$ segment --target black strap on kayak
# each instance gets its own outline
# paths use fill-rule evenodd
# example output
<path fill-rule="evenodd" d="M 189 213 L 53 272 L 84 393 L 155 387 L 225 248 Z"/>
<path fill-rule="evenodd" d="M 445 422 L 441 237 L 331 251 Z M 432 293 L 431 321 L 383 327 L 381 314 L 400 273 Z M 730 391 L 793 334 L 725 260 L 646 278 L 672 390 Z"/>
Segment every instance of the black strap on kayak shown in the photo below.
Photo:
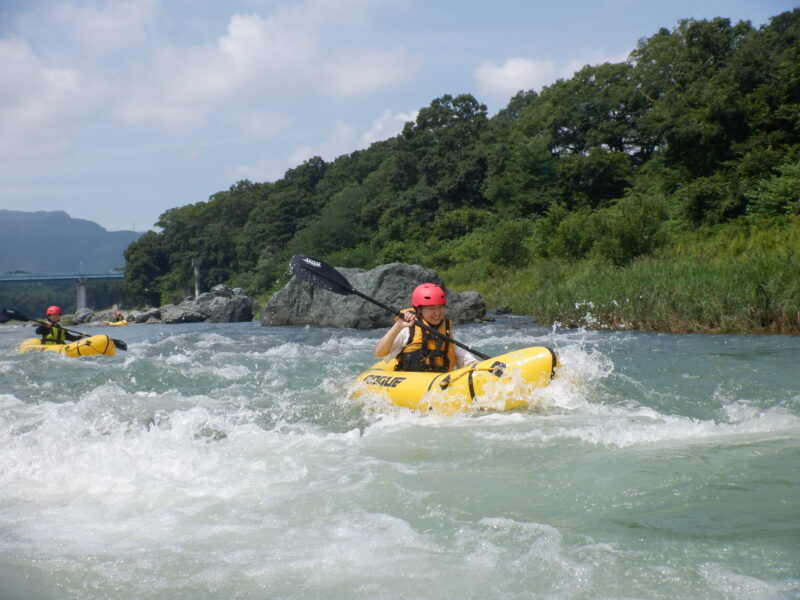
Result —
<path fill-rule="evenodd" d="M 468 387 L 471 401 L 474 402 L 475 400 L 475 392 L 473 382 L 473 377 L 474 369 L 469 370 L 468 379 Z"/>
<path fill-rule="evenodd" d="M 543 346 L 550 352 L 551 358 L 551 364 L 550 381 L 555 377 L 556 371 L 557 362 L 557 358 L 556 354 L 554 350 L 548 346 Z"/>

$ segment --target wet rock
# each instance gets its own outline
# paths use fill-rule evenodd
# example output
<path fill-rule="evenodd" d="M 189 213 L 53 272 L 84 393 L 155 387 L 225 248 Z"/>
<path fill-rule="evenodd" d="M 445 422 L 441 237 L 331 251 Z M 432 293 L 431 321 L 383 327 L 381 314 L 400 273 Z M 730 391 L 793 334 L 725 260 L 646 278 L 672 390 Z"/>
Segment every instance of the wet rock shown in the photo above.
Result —
<path fill-rule="evenodd" d="M 125 319 L 130 323 L 163 323 L 168 324 L 198 322 L 241 322 L 252 321 L 259 308 L 257 303 L 240 288 L 230 288 L 224 285 L 217 285 L 209 292 L 205 292 L 196 297 L 189 297 L 177 305 L 170 304 L 144 311 L 131 311 Z"/>
<path fill-rule="evenodd" d="M 211 297 L 206 306 L 201 305 L 201 312 L 208 314 L 207 321 L 212 322 L 239 322 L 252 321 L 259 308 L 257 303 L 240 288 L 231 289 L 223 285 L 218 285 L 211 289 Z"/>
<path fill-rule="evenodd" d="M 206 320 L 205 315 L 186 306 L 186 300 L 179 305 L 175 305 L 171 304 L 165 305 L 160 308 L 161 318 L 161 322 L 165 324 L 190 323 L 197 322 L 202 322 Z"/>
<path fill-rule="evenodd" d="M 161 313 L 159 308 L 152 308 L 145 311 L 131 311 L 126 317 L 126 321 L 130 323 L 139 323 L 160 322 Z"/>
<path fill-rule="evenodd" d="M 94 312 L 87 308 L 83 308 L 76 311 L 76 313 L 72 316 L 71 323 L 76 325 L 81 324 L 89 323 L 95 320 Z"/>
<path fill-rule="evenodd" d="M 392 323 L 393 315 L 382 308 L 355 295 L 342 296 L 300 280 L 295 277 L 281 290 L 274 295 L 263 309 L 260 319 L 262 325 L 313 325 L 348 328 L 367 329 L 387 327 Z M 392 263 L 369 270 L 341 268 L 337 269 L 349 282 L 354 289 L 395 309 L 411 307 L 411 293 L 419 283 L 432 282 L 445 288 L 448 300 L 447 315 L 455 324 L 479 321 L 485 316 L 485 304 L 478 292 L 467 292 L 457 293 L 448 291 L 436 272 L 418 265 Z"/>

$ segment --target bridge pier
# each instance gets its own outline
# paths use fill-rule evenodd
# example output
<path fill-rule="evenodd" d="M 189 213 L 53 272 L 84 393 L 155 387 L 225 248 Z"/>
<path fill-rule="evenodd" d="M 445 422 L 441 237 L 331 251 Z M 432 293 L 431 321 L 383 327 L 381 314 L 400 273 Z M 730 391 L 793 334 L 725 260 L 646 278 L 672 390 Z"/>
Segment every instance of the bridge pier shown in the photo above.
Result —
<path fill-rule="evenodd" d="M 83 278 L 79 278 L 77 284 L 77 294 L 76 309 L 79 310 L 86 308 L 88 308 L 87 293 L 87 279 Z"/>

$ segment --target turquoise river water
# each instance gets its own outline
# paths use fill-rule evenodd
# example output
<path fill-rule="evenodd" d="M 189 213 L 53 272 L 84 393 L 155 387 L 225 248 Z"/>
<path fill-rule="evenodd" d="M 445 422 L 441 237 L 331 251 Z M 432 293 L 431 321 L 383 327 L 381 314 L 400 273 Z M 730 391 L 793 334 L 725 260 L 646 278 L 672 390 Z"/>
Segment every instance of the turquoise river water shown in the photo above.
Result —
<path fill-rule="evenodd" d="M 129 350 L 110 357 L 71 359 L 49 353 L 16 355 L 16 345 L 34 330 L 21 324 L 0 326 L 0 599 L 430 599 L 800 599 L 800 338 L 779 336 L 714 336 L 568 330 L 535 326 L 511 316 L 490 323 L 459 327 L 461 340 L 491 356 L 522 346 L 550 345 L 558 351 L 563 368 L 551 386 L 532 397 L 534 407 L 507 413 L 441 416 L 408 412 L 373 398 L 347 399 L 352 377 L 373 362 L 372 349 L 381 332 L 295 327 L 267 328 L 254 324 L 140 325 L 86 329 L 126 340 Z"/>

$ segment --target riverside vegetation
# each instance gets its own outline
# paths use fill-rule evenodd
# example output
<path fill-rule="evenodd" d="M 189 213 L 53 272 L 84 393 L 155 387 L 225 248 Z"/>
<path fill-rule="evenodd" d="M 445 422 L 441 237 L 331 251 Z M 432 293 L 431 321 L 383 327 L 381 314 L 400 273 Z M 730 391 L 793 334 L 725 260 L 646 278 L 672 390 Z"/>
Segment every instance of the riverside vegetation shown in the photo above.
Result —
<path fill-rule="evenodd" d="M 688 20 L 641 40 L 624 63 L 588 66 L 540 91 L 520 91 L 493 117 L 472 95 L 442 96 L 420 111 L 398 136 L 328 162 L 314 156 L 273 183 L 241 181 L 201 202 L 165 211 L 157 224 L 161 231 L 146 233 L 126 250 L 125 292 L 132 302 L 156 305 L 182 298 L 193 286 L 192 260 L 201 260 L 204 290 L 220 283 L 245 288 L 250 295 L 268 296 L 288 280 L 287 260 L 295 252 L 315 255 L 336 266 L 369 268 L 387 262 L 417 263 L 438 270 L 453 289 L 478 289 L 491 306 L 504 306 L 545 323 L 674 331 L 799 333 L 800 298 L 800 8 L 777 15 L 762 27 L 726 19 Z"/>

